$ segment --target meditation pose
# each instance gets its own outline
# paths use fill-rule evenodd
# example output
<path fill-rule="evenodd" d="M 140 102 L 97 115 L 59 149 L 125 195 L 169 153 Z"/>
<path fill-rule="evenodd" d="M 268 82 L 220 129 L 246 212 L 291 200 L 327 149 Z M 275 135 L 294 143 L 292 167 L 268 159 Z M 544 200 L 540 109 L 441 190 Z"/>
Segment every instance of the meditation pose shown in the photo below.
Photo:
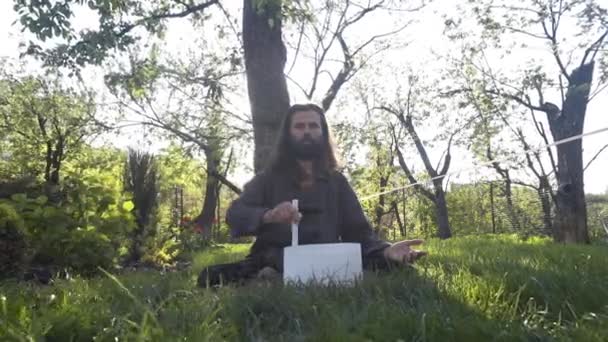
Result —
<path fill-rule="evenodd" d="M 215 265 L 206 268 L 200 273 L 198 281 L 200 286 L 214 286 L 221 283 L 238 282 L 264 275 L 281 273 L 283 269 L 283 248 L 291 245 L 291 223 L 299 223 L 299 244 L 310 244 L 349 242 L 360 243 L 364 269 L 387 269 L 393 265 L 412 263 L 427 252 L 414 250 L 410 247 L 421 244 L 422 240 L 407 240 L 391 244 L 376 237 L 353 190 L 344 175 L 337 170 L 338 165 L 324 112 L 321 108 L 313 104 L 298 104 L 291 106 L 284 118 L 274 154 L 267 167 L 246 184 L 240 197 L 232 203 L 227 212 L 226 219 L 233 237 L 256 236 L 249 255 L 243 260 L 235 263 Z M 293 199 L 300 201 L 298 210 L 292 204 Z"/>

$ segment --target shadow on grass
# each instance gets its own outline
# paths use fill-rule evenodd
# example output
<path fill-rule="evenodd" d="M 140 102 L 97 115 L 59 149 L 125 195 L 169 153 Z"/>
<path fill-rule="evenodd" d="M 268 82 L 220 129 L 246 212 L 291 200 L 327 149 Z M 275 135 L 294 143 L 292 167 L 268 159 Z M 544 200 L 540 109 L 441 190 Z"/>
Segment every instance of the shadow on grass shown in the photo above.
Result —
<path fill-rule="evenodd" d="M 561 339 L 571 340 L 602 341 L 608 334 L 608 276 L 605 271 L 605 261 L 608 257 L 608 249 L 599 246 L 563 245 L 540 240 L 528 242 L 499 238 L 495 239 L 468 239 L 460 241 L 451 241 L 449 250 L 442 241 L 435 246 L 436 253 L 422 264 L 430 277 L 439 283 L 442 291 L 466 303 L 472 303 L 487 316 L 497 320 L 518 322 L 531 331 L 543 331 Z"/>
<path fill-rule="evenodd" d="M 468 238 L 429 242 L 427 247 L 432 254 L 414 267 L 377 275 L 369 273 L 357 287 L 287 287 L 280 284 L 254 283 L 244 287 L 225 287 L 216 291 L 195 288 L 195 280 L 200 268 L 207 264 L 240 259 L 246 252 L 246 246 L 232 246 L 211 251 L 197 261 L 191 270 L 176 273 L 138 272 L 120 277 L 117 282 L 107 277 L 59 282 L 52 287 L 28 288 L 16 283 L 0 285 L 0 295 L 7 297 L 2 303 L 0 340 L 90 341 L 94 338 L 99 341 L 142 339 L 146 340 L 241 341 L 245 340 L 322 341 L 485 341 L 602 340 L 602 336 L 608 336 L 608 321 L 601 321 L 601 310 L 608 298 L 604 262 L 607 257 L 605 249 L 563 246 L 541 243 L 523 243 L 509 240 Z"/>
<path fill-rule="evenodd" d="M 385 274 L 368 274 L 362 283 L 352 288 L 328 287 L 290 287 L 279 285 L 252 285 L 238 290 L 235 295 L 227 299 L 224 317 L 238 327 L 239 340 L 330 341 L 488 341 L 542 340 L 549 337 L 541 332 L 531 331 L 522 325 L 487 318 L 483 313 L 439 290 L 433 281 L 420 275 L 415 269 L 404 269 Z"/>

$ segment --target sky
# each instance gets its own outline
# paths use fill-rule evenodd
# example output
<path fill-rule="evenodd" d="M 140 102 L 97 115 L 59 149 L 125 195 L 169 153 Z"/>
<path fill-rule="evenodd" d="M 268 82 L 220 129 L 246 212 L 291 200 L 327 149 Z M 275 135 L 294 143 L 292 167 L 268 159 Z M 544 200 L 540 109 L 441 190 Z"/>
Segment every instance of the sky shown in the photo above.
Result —
<path fill-rule="evenodd" d="M 455 45 L 450 45 L 443 34 L 443 19 L 439 13 L 449 12 L 453 2 L 435 1 L 428 8 L 414 16 L 415 20 L 400 36 L 401 41 L 408 43 L 406 47 L 393 49 L 374 62 L 379 71 L 365 76 L 374 78 L 369 82 L 382 84 L 390 89 L 390 85 L 398 83 L 402 78 L 400 66 L 409 66 L 422 71 L 421 76 L 431 78 L 438 77 L 443 66 L 434 55 L 448 55 Z M 0 1 L 0 57 L 17 60 L 20 51 L 19 42 L 24 36 L 17 25 L 11 25 L 18 18 L 12 9 L 12 1 Z M 495 51 L 489 50 L 488 54 L 493 64 L 499 65 L 506 70 L 520 68 L 523 62 L 532 58 L 544 58 L 550 63 L 550 52 L 539 43 L 531 41 L 526 48 L 517 49 L 510 55 L 503 58 Z M 312 66 L 305 56 L 298 56 L 297 62 L 291 67 L 294 57 L 294 49 L 288 48 L 289 88 L 293 102 L 309 101 L 293 82 L 295 81 L 306 87 Z M 169 22 L 166 47 L 177 56 L 193 46 L 188 46 L 189 38 L 193 33 L 193 28 L 187 20 L 176 20 Z M 608 190 L 608 179 L 604 174 L 608 167 L 608 150 L 596 160 L 585 173 L 586 191 L 592 193 L 602 193 Z M 584 131 L 588 132 L 608 126 L 608 116 L 605 111 L 608 106 L 608 91 L 604 91 L 589 104 Z M 367 22 L 349 33 L 353 37 L 370 35 L 389 31 L 404 21 L 403 16 L 378 16 L 366 18 Z M 460 150 L 459 158 L 453 162 L 452 171 L 465 170 L 459 177 L 463 182 L 476 171 L 487 172 L 487 169 L 476 168 L 471 154 Z M 341 121 L 353 114 L 349 105 L 351 95 L 344 92 L 339 96 L 336 106 L 328 114 L 330 121 Z M 608 142 L 608 132 L 584 138 L 584 157 L 585 163 L 603 146 Z M 75 27 L 89 27 L 96 21 L 85 11 L 81 11 L 75 18 Z M 96 71 L 90 71 L 85 77 L 91 80 L 90 85 L 99 89 L 103 88 L 103 82 Z M 238 171 L 233 175 L 236 184 L 243 184 L 251 175 L 251 170 L 243 169 Z M 437 132 L 432 123 L 421 126 L 420 136 L 430 138 Z M 320 78 L 319 90 L 312 99 L 318 101 L 329 83 L 329 77 Z M 228 7 L 229 12 L 233 13 L 235 18 L 240 19 L 239 8 L 240 1 L 230 1 Z M 240 102 L 236 104 L 238 110 L 246 113 L 248 109 L 247 93 L 242 93 Z M 118 139 L 113 142 L 123 148 L 139 139 L 131 136 L 127 139 Z M 434 163 L 440 155 L 444 144 L 438 144 L 436 148 L 430 150 Z M 34 70 L 36 63 L 30 63 Z M 454 179 L 458 179 L 458 175 L 454 175 Z M 416 159 L 415 154 L 410 157 Z M 245 82 L 244 76 L 241 81 Z"/>

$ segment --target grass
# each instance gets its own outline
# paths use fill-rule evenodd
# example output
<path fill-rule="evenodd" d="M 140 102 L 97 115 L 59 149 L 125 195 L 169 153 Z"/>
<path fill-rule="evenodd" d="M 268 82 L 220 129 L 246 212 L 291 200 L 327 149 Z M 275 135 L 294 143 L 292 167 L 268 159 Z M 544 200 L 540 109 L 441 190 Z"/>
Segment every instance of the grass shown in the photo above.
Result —
<path fill-rule="evenodd" d="M 192 341 L 250 340 L 323 341 L 604 341 L 608 335 L 608 246 L 565 246 L 534 238 L 523 241 L 513 236 L 482 236 L 427 241 L 425 247 L 431 254 L 412 268 L 379 275 L 370 274 L 355 288 L 284 287 L 279 284 L 255 283 L 241 288 L 225 287 L 214 291 L 195 288 L 196 274 L 205 265 L 239 259 L 247 253 L 247 245 L 234 245 L 208 250 L 196 255 L 192 270 L 163 274 L 153 271 L 138 272 L 116 276 L 109 274 L 91 279 L 62 280 L 49 287 L 5 281 L 0 284 L 0 341 L 113 341 L 117 340 Z"/>

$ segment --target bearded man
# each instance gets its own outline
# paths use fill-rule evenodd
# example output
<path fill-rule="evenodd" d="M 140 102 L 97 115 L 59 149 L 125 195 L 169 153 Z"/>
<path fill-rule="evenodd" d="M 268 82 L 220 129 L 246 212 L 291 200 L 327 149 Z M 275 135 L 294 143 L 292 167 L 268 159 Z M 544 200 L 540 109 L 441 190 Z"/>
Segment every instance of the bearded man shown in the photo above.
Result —
<path fill-rule="evenodd" d="M 269 165 L 246 184 L 242 193 L 229 207 L 226 218 L 233 237 L 252 236 L 256 238 L 246 259 L 235 263 L 216 265 L 205 268 L 198 277 L 199 286 L 213 286 L 223 283 L 243 281 L 260 275 L 277 274 L 283 271 L 283 248 L 291 244 L 291 223 L 299 223 L 299 244 L 310 244 L 348 242 L 360 243 L 364 269 L 387 269 L 395 265 L 408 265 L 427 253 L 410 248 L 420 244 L 422 240 L 406 240 L 392 244 L 377 238 L 361 207 L 356 195 L 344 175 L 337 170 L 338 164 L 324 112 L 319 106 L 312 104 L 297 104 L 290 107 L 284 118 L 275 150 Z M 292 199 L 299 199 L 299 211 L 291 203 Z"/>

